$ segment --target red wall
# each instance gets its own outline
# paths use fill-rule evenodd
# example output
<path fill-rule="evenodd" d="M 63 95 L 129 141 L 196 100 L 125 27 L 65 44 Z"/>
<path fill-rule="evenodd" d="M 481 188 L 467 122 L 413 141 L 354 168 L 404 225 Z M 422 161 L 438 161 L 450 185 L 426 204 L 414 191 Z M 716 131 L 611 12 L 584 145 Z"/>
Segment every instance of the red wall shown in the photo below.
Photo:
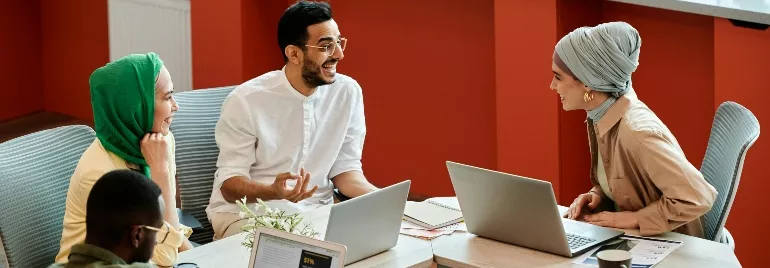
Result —
<path fill-rule="evenodd" d="M 2 86 L 0 92 L 3 96 L 0 100 L 0 122 L 38 111 L 43 108 L 42 93 L 42 84 L 40 78 L 42 70 L 42 60 L 40 55 L 41 41 L 40 3 L 37 1 L 19 0 L 0 1 L 0 34 L 2 38 L 0 45 L 0 79 Z"/>
<path fill-rule="evenodd" d="M 640 31 L 643 43 L 639 69 L 634 75 L 634 86 L 639 97 L 652 108 L 676 136 L 689 160 L 697 167 L 701 165 L 715 109 L 723 100 L 734 100 L 747 106 L 761 121 L 770 114 L 761 104 L 767 94 L 763 81 L 766 62 L 770 61 L 768 33 L 736 28 L 724 20 L 703 16 L 597 0 L 576 2 L 567 0 L 535 1 L 496 0 L 480 1 L 402 0 L 371 2 L 351 0 L 333 0 L 334 13 L 343 34 L 351 40 L 339 71 L 357 79 L 364 89 L 368 131 L 364 154 L 366 175 L 376 184 L 385 185 L 409 178 L 413 181 L 413 192 L 434 196 L 454 194 L 443 161 L 450 160 L 551 181 L 561 204 L 568 205 L 578 194 L 589 190 L 589 159 L 584 112 L 562 112 L 555 93 L 549 90 L 551 57 L 555 43 L 565 34 L 577 27 L 618 20 L 627 21 Z M 193 2 L 193 40 L 195 88 L 235 84 L 281 66 L 280 52 L 275 45 L 275 22 L 285 6 L 257 1 L 234 7 L 198 0 Z M 758 231 L 768 220 L 766 215 L 750 210 L 770 201 L 762 191 L 769 172 L 760 167 L 770 150 L 761 137 L 749 153 L 739 193 L 727 224 L 738 243 L 736 253 L 745 267 L 760 266 L 762 242 L 770 237 Z M 241 61 L 259 57 L 258 63 Z"/>
<path fill-rule="evenodd" d="M 491 2 L 470 6 L 461 0 L 446 1 L 442 0 L 418 1 L 399 0 L 378 3 L 375 10 L 368 2 L 349 0 L 333 0 L 334 13 L 343 34 L 351 40 L 339 72 L 352 76 L 361 84 L 364 90 L 368 131 L 363 161 L 368 175 L 376 184 L 385 185 L 412 178 L 414 192 L 431 195 L 453 195 L 444 161 L 451 160 L 495 169 L 495 127 L 494 32 Z M 283 62 L 276 35 L 277 22 L 283 12 L 293 1 L 283 4 L 270 0 L 230 2 L 196 0 L 191 2 L 194 85 L 196 89 L 237 84 L 271 70 L 281 69 Z M 428 21 L 424 10 L 432 10 Z M 455 31 L 436 31 L 441 28 L 451 28 Z"/>
<path fill-rule="evenodd" d="M 367 124 L 367 137 L 363 159 L 365 172 L 376 184 L 385 185 L 408 179 L 412 179 L 412 191 L 428 195 L 454 195 L 444 161 L 451 160 L 495 169 L 495 75 L 493 9 L 492 2 L 476 2 L 472 5 L 462 0 L 404 0 L 378 1 L 376 5 L 361 0 L 333 0 L 334 16 L 340 27 L 341 33 L 350 39 L 344 59 L 340 64 L 339 71 L 356 79 L 363 87 Z"/>
<path fill-rule="evenodd" d="M 241 1 L 196 0 L 191 2 L 191 32 L 192 52 L 193 88 L 197 89 L 238 84 L 243 82 L 243 54 L 242 50 L 243 42 L 241 30 Z"/>
<path fill-rule="evenodd" d="M 767 64 L 770 60 L 770 31 L 761 31 L 735 27 L 724 19 L 714 19 L 714 26 L 715 96 L 713 106 L 715 110 L 723 101 L 735 101 L 752 111 L 762 125 L 766 127 L 770 119 L 770 109 L 767 105 L 767 101 L 770 97 L 767 80 Z M 732 233 L 736 241 L 736 254 L 744 267 L 766 267 L 767 257 L 763 249 L 770 237 L 766 231 L 770 217 L 761 210 L 770 203 L 770 195 L 766 194 L 770 186 L 770 172 L 765 165 L 770 157 L 770 137 L 761 134 L 758 140 L 748 152 L 735 202 L 731 210 L 727 223 L 728 230 Z"/>
<path fill-rule="evenodd" d="M 243 62 L 242 80 L 246 81 L 256 77 L 267 72 L 280 69 L 284 64 L 282 54 L 277 41 L 277 25 L 281 15 L 288 6 L 283 2 L 275 0 L 261 0 L 257 1 L 249 0 L 244 0 L 242 12 Z"/>
<path fill-rule="evenodd" d="M 495 0 L 494 5 L 494 32 L 495 92 L 497 145 L 492 145 L 497 148 L 496 160 L 497 168 L 501 171 L 544 180 L 552 182 L 557 198 L 559 195 L 559 151 L 557 95 L 548 88 L 551 79 L 551 55 L 555 44 L 557 19 L 556 8 L 556 1 L 521 1 Z"/>
<path fill-rule="evenodd" d="M 633 77 L 633 85 L 639 98 L 651 108 L 668 127 L 677 138 L 689 161 L 697 167 L 702 163 L 714 114 L 714 30 L 712 17 L 605 1 L 604 6 L 604 21 L 625 21 L 631 24 L 640 32 L 642 43 L 639 66 Z"/>
<path fill-rule="evenodd" d="M 548 104 L 553 104 L 552 108 L 558 111 L 559 137 L 558 151 L 559 167 L 559 202 L 563 205 L 569 205 L 579 194 L 587 192 L 592 186 L 589 179 L 591 166 L 591 162 L 586 125 L 586 113 L 582 111 L 564 111 L 556 93 L 552 92 L 553 100 Z M 604 0 L 584 0 L 580 1 L 566 0 L 559 0 L 556 12 L 558 14 L 555 40 L 549 55 L 553 55 L 553 48 L 558 40 L 578 27 L 596 25 L 602 22 Z M 543 58 L 546 54 L 539 56 Z"/>
<path fill-rule="evenodd" d="M 453 195 L 443 161 L 451 160 L 551 181 L 561 204 L 568 204 L 576 195 L 588 189 L 588 156 L 583 112 L 561 112 L 556 95 L 548 89 L 550 59 L 556 40 L 576 27 L 605 21 L 624 20 L 635 26 L 644 38 L 640 66 L 634 77 L 636 92 L 665 122 L 678 138 L 689 160 L 699 167 L 704 153 L 713 114 L 721 101 L 734 100 L 751 109 L 762 122 L 770 113 L 762 104 L 768 94 L 764 81 L 770 36 L 767 32 L 737 28 L 722 19 L 602 1 L 582 1 L 580 5 L 568 0 L 538 1 L 493 0 L 470 3 L 461 0 L 381 1 L 374 5 L 365 1 L 333 0 L 336 20 L 351 42 L 339 71 L 357 79 L 364 88 L 369 132 L 364 157 L 367 174 L 378 185 L 390 184 L 408 178 L 413 180 L 413 192 L 430 195 Z M 109 61 L 106 1 L 12 1 L 0 2 L 0 34 L 14 37 L 0 43 L 0 56 L 7 60 L 0 67 L 4 97 L 0 99 L 0 121 L 43 109 L 91 120 L 91 109 L 87 79 L 93 70 Z M 278 1 L 262 0 L 220 1 L 192 0 L 194 86 L 200 88 L 238 84 L 267 71 L 278 69 L 283 64 L 275 39 L 275 24 L 286 5 Z M 770 199 L 764 192 L 769 172 L 760 166 L 770 153 L 770 147 L 761 137 L 748 154 L 740 189 L 727 224 L 738 243 L 736 253 L 744 266 L 753 267 L 764 263 L 760 248 L 769 237 L 759 231 L 768 221 L 768 216 L 755 211 L 757 204 L 767 204 Z"/>
<path fill-rule="evenodd" d="M 93 120 L 88 79 L 93 71 L 109 62 L 109 51 L 107 5 L 107 0 L 89 1 L 73 1 L 41 0 L 41 7 L 42 20 L 43 96 L 45 110 L 68 115 L 85 120 Z"/>
<path fill-rule="evenodd" d="M 248 0 L 230 1 L 208 0 L 196 0 L 191 2 L 191 36 L 193 60 L 193 88 L 198 89 L 225 86 L 236 85 L 269 71 L 280 69 L 283 65 L 283 59 L 277 44 L 277 23 L 281 15 L 288 5 L 274 0 Z"/>

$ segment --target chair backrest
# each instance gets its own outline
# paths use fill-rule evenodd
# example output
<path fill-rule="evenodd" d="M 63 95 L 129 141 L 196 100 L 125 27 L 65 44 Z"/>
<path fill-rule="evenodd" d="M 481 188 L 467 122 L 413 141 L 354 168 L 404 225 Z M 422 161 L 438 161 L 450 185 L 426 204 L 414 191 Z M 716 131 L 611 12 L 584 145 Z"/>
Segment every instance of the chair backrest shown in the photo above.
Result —
<path fill-rule="evenodd" d="M 219 150 L 215 142 L 214 133 L 215 125 L 219 118 L 222 104 L 234 87 L 196 90 L 179 93 L 174 96 L 180 107 L 179 111 L 175 114 L 173 122 L 170 127 L 176 142 L 176 157 L 177 171 L 182 210 L 188 212 L 202 224 L 204 231 L 196 231 L 191 235 L 190 240 L 203 245 L 211 241 L 214 233 L 211 225 L 207 218 L 205 210 L 208 204 L 213 187 L 213 182 Z"/>
<path fill-rule="evenodd" d="M 703 222 L 706 239 L 715 240 L 719 238 L 726 221 L 737 190 L 745 157 L 748 150 L 758 138 L 760 131 L 760 127 L 757 119 L 748 109 L 734 102 L 726 102 L 721 104 L 717 110 L 713 123 L 706 153 L 702 164 L 701 171 L 708 182 L 717 189 L 718 194 L 711 210 L 703 216 Z"/>
<path fill-rule="evenodd" d="M 0 205 L 0 232 L 10 267 L 46 267 L 54 262 L 55 257 L 59 250 L 65 205 L 70 179 L 78 163 L 80 157 L 96 137 L 93 130 L 88 126 L 74 125 L 50 129 L 23 136 L 0 144 Z"/>

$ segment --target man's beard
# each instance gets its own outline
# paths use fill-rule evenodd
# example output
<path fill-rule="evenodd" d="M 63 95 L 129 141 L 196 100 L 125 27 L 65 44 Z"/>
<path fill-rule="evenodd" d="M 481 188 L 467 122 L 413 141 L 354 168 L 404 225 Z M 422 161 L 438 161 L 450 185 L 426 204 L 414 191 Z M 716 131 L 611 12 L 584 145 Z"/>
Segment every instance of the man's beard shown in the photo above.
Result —
<path fill-rule="evenodd" d="M 321 70 L 321 66 L 320 66 L 309 60 L 307 60 L 303 63 L 302 70 L 302 77 L 304 82 L 308 87 L 313 88 L 320 86 L 329 84 L 334 83 L 334 79 L 330 82 L 325 81 L 322 77 Z M 338 61 L 334 59 L 329 59 L 323 64 L 332 64 Z"/>

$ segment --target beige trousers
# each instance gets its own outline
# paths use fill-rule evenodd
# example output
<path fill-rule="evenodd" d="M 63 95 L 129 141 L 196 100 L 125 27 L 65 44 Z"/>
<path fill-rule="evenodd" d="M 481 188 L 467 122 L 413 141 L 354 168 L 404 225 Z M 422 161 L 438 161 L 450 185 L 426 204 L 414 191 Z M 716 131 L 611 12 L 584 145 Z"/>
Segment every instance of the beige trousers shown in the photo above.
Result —
<path fill-rule="evenodd" d="M 215 213 L 211 220 L 212 226 L 215 233 L 213 240 L 215 241 L 224 238 L 237 234 L 242 232 L 241 227 L 247 223 L 247 219 L 241 219 L 240 214 L 226 213 Z"/>

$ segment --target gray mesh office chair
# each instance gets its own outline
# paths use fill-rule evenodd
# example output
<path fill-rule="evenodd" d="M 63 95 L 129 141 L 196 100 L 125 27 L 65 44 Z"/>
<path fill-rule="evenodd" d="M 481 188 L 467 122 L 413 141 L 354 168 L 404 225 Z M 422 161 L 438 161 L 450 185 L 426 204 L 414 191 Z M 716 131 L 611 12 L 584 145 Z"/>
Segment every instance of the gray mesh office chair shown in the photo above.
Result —
<path fill-rule="evenodd" d="M 82 154 L 96 137 L 93 130 L 89 126 L 75 125 L 46 130 L 23 136 L 0 144 L 0 204 L 0 231 L 9 267 L 46 267 L 54 262 L 55 257 L 59 250 L 66 199 L 70 179 Z"/>
<path fill-rule="evenodd" d="M 182 210 L 189 213 L 202 224 L 202 230 L 195 230 L 189 239 L 193 242 L 203 244 L 213 241 L 213 230 L 205 211 L 211 195 L 219 150 L 216 144 L 214 136 L 214 128 L 220 116 L 222 103 L 234 87 L 223 87 L 220 88 L 197 90 L 175 94 L 175 98 L 180 107 L 170 128 L 175 137 L 176 145 L 176 157 L 177 171 Z"/>
<path fill-rule="evenodd" d="M 701 171 L 708 182 L 715 187 L 718 192 L 717 198 L 711 210 L 703 216 L 704 231 L 707 239 L 728 244 L 734 249 L 735 246 L 730 235 L 724 227 L 726 221 L 738 187 L 745 157 L 748 150 L 758 138 L 760 133 L 760 127 L 757 119 L 748 109 L 734 102 L 726 102 L 721 104 L 717 110 L 713 123 L 706 153 L 702 164 Z"/>

